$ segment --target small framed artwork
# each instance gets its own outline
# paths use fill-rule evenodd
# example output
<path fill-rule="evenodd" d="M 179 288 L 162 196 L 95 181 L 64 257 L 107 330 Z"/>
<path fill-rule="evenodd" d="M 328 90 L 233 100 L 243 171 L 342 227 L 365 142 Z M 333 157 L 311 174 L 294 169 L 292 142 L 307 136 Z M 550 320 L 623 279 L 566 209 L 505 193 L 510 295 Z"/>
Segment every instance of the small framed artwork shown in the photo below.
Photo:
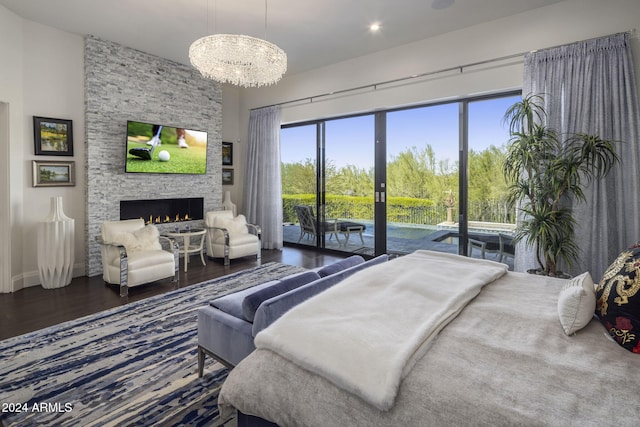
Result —
<path fill-rule="evenodd" d="M 222 165 L 225 166 L 232 166 L 233 164 L 233 144 L 229 142 L 222 142 Z"/>
<path fill-rule="evenodd" d="M 232 169 L 226 169 L 226 168 L 222 170 L 222 184 L 225 185 L 233 185 L 234 183 L 234 170 Z"/>
<path fill-rule="evenodd" d="M 40 117 L 33 116 L 34 128 L 35 155 L 41 155 L 68 156 L 73 156 L 73 142 L 72 121 L 70 120 Z"/>
<path fill-rule="evenodd" d="M 69 186 L 75 186 L 75 162 L 71 161 L 39 161 L 33 160 L 33 187 Z"/>

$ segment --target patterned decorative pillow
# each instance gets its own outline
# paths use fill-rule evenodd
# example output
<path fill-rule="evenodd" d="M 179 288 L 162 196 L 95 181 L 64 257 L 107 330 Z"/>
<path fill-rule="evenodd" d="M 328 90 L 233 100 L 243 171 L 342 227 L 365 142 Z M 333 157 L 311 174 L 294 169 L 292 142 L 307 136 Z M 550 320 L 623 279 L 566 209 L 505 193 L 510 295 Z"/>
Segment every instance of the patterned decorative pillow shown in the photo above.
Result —
<path fill-rule="evenodd" d="M 595 288 L 590 273 L 586 272 L 567 282 L 563 287 L 558 298 L 558 311 L 560 322 L 566 335 L 570 335 L 585 327 L 590 322 L 594 315 L 596 300 Z"/>
<path fill-rule="evenodd" d="M 636 245 L 621 253 L 615 261 L 609 266 L 600 282 L 596 291 L 596 314 L 604 325 L 609 333 L 616 341 L 620 345 L 631 352 L 640 353 L 640 291 L 640 247 Z"/>

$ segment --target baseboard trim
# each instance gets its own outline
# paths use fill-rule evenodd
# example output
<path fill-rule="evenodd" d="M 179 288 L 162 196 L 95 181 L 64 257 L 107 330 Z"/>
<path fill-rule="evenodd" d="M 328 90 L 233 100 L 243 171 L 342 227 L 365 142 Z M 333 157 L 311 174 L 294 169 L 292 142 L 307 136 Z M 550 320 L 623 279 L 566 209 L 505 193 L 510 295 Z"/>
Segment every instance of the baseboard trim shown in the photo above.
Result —
<path fill-rule="evenodd" d="M 32 271 L 24 273 L 12 277 L 12 292 L 15 292 L 25 288 L 36 286 L 40 286 L 41 283 L 38 271 Z M 86 276 L 84 263 L 75 263 L 74 266 L 72 276 L 73 278 L 78 277 Z"/>

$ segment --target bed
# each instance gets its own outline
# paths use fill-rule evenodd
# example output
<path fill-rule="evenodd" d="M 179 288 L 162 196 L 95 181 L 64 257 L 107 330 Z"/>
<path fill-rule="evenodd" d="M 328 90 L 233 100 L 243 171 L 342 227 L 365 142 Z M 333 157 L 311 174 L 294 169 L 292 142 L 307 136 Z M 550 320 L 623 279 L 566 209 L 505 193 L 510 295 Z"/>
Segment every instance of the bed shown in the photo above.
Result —
<path fill-rule="evenodd" d="M 319 369 L 310 368 L 303 349 L 302 361 L 271 345 L 260 345 L 256 336 L 257 349 L 232 370 L 221 390 L 219 401 L 222 416 L 232 416 L 236 410 L 243 415 L 239 425 L 266 420 L 281 426 L 330 426 L 517 425 L 638 425 L 640 418 L 640 356 L 628 351 L 613 341 L 597 318 L 585 322 L 586 326 L 571 335 L 565 334 L 559 320 L 558 297 L 568 283 L 564 280 L 505 271 L 473 288 L 462 307 L 445 313 L 446 320 L 437 326 L 409 357 L 390 405 L 386 406 L 364 394 Z M 463 265 L 468 258 L 454 256 L 445 262 L 429 251 L 418 251 L 421 258 L 410 268 L 422 278 L 420 285 L 426 289 L 448 289 L 452 282 L 468 281 L 456 263 Z M 401 281 L 413 282 L 414 276 L 401 277 L 408 268 L 401 257 L 387 263 L 394 269 L 388 271 L 381 266 L 365 270 L 304 304 L 310 304 L 321 296 L 329 301 L 334 291 L 340 297 L 341 288 L 395 276 Z M 325 341 L 316 342 L 317 335 L 310 323 L 301 326 L 308 337 L 293 333 L 291 340 L 294 348 L 311 348 L 321 359 L 335 357 L 333 347 Z M 352 333 L 349 321 L 338 334 L 341 341 L 358 340 L 362 331 Z M 379 366 L 365 358 L 360 361 L 362 370 L 376 377 Z M 302 303 L 265 331 L 283 322 L 287 331 L 287 317 L 296 321 L 296 312 Z M 411 294 L 408 299 L 421 308 L 424 304 L 421 298 Z M 381 335 L 378 344 L 384 346 L 395 338 Z M 430 275 L 434 265 L 442 266 L 435 276 Z M 382 305 L 380 311 L 385 312 L 387 306 L 397 306 L 394 302 Z M 358 319 L 362 315 L 357 311 L 346 315 Z M 362 305 L 357 298 L 351 306 Z M 491 261 L 478 261 L 495 267 Z M 319 326 L 321 336 L 326 330 Z M 325 346 L 327 355 L 320 351 Z"/>

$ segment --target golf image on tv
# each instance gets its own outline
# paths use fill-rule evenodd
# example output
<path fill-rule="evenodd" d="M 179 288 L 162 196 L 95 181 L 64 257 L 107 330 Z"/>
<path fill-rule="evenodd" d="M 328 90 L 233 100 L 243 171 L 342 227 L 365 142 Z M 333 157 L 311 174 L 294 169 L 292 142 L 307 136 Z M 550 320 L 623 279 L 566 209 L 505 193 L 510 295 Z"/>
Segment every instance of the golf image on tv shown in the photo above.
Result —
<path fill-rule="evenodd" d="M 207 157 L 207 133 L 183 128 L 152 124 L 134 121 L 127 121 L 126 162 L 125 172 L 140 173 L 196 174 L 205 174 Z"/>

